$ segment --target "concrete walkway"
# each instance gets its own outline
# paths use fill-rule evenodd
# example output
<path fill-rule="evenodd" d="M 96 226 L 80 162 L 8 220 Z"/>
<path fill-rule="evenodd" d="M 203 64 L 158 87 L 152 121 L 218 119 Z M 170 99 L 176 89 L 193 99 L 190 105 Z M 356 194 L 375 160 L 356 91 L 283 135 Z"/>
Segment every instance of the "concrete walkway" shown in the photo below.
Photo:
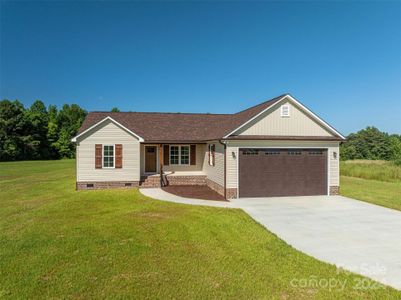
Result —
<path fill-rule="evenodd" d="M 241 208 L 255 220 L 295 248 L 318 259 L 363 275 L 401 290 L 401 212 L 339 196 L 276 197 L 272 198 L 255 198 L 237 199 L 230 202 L 219 202 L 196 199 L 187 199 L 165 192 L 160 189 L 141 189 L 142 193 L 152 198 L 179 203 L 235 208 Z"/>

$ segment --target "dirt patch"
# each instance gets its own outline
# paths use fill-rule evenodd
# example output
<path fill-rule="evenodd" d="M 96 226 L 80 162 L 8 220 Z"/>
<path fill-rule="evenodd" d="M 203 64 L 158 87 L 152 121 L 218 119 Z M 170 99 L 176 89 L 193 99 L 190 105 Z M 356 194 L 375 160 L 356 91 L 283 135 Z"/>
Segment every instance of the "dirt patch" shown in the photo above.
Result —
<path fill-rule="evenodd" d="M 206 186 L 182 186 L 176 185 L 178 186 L 168 186 L 161 188 L 165 191 L 172 194 L 183 197 L 191 198 L 208 200 L 217 201 L 226 201 L 228 202 L 224 197 L 213 190 Z"/>

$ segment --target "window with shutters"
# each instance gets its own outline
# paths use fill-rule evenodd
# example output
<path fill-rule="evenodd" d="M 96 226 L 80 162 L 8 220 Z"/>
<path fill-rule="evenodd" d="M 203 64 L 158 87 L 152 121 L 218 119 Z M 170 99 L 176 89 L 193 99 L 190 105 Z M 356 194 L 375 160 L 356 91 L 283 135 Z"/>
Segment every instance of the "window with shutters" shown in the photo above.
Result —
<path fill-rule="evenodd" d="M 115 152 L 114 145 L 103 145 L 103 168 L 114 168 L 115 164 Z"/>
<path fill-rule="evenodd" d="M 190 146 L 188 145 L 171 145 L 170 148 L 170 164 L 173 165 L 189 165 L 190 163 Z"/>

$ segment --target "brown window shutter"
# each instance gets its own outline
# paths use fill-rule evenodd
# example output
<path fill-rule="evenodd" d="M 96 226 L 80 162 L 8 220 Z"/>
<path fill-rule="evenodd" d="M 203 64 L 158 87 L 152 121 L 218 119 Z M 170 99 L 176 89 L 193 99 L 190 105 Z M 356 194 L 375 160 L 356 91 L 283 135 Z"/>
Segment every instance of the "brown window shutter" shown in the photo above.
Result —
<path fill-rule="evenodd" d="M 95 147 L 95 168 L 98 169 L 102 168 L 102 144 L 96 144 Z"/>
<path fill-rule="evenodd" d="M 115 147 L 115 168 L 122 168 L 123 151 L 123 147 L 122 144 L 116 144 Z"/>
<path fill-rule="evenodd" d="M 165 145 L 164 144 L 163 149 L 164 165 L 169 165 L 169 145 Z"/>
<path fill-rule="evenodd" d="M 215 166 L 215 144 L 213 144 L 212 147 L 212 166 Z"/>
<path fill-rule="evenodd" d="M 196 165 L 196 145 L 191 145 L 190 148 L 190 165 Z"/>

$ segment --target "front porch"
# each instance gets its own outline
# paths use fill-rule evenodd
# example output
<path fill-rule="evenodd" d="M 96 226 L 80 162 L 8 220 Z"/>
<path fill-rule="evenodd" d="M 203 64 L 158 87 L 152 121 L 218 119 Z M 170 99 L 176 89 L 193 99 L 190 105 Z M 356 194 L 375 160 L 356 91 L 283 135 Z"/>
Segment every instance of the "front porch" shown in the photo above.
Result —
<path fill-rule="evenodd" d="M 140 187 L 146 188 L 163 187 L 172 185 L 177 186 L 175 185 L 184 186 L 206 186 L 206 175 L 202 172 L 180 172 L 176 173 L 172 172 L 165 172 L 162 176 L 159 174 L 145 175 L 141 176 L 140 184 L 139 182 Z"/>
<path fill-rule="evenodd" d="M 206 153 L 206 149 L 205 144 L 141 144 L 141 174 L 140 187 L 160 187 L 172 185 L 198 185 L 202 186 L 206 185 L 206 173 L 203 166 Z"/>
<path fill-rule="evenodd" d="M 208 143 L 197 143 L 191 144 L 183 143 L 160 144 L 142 143 L 140 146 L 140 164 L 141 168 L 139 185 L 143 188 L 153 188 L 171 186 L 206 186 L 220 195 L 226 198 L 226 194 L 224 182 L 225 178 L 224 171 L 225 167 L 224 152 L 224 147 L 216 141 Z M 232 193 L 227 197 L 232 198 Z"/>
<path fill-rule="evenodd" d="M 206 175 L 204 168 L 205 157 L 207 153 L 206 150 L 206 144 L 202 143 L 194 144 L 186 144 L 182 143 L 178 144 L 158 144 L 142 143 L 140 146 L 140 167 L 141 177 L 147 176 L 147 177 L 159 174 L 189 176 Z"/>

